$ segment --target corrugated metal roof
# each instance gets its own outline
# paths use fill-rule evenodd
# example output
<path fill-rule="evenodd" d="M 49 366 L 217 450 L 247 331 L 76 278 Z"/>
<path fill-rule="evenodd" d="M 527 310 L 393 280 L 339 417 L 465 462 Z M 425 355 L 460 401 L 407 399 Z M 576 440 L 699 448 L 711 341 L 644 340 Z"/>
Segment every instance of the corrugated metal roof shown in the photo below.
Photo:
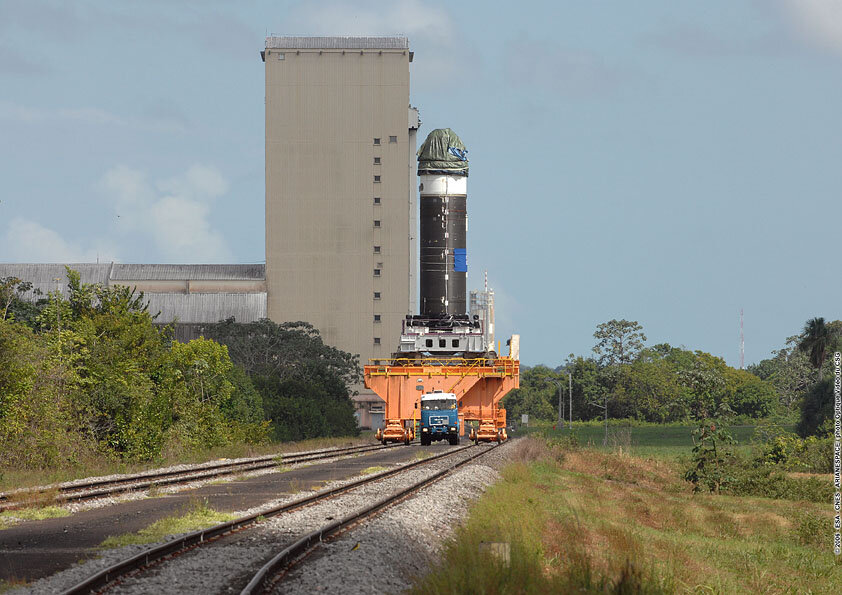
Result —
<path fill-rule="evenodd" d="M 0 278 L 9 277 L 16 277 L 24 281 L 32 282 L 34 288 L 40 289 L 44 294 L 59 288 L 66 294 L 67 279 L 65 265 L 80 273 L 81 282 L 90 284 L 99 283 L 106 286 L 111 263 L 102 264 L 84 263 L 66 264 L 10 264 L 0 263 Z M 54 281 L 58 277 L 59 281 Z"/>
<path fill-rule="evenodd" d="M 263 280 L 265 276 L 265 265 L 261 264 L 236 265 L 223 264 L 172 265 L 166 264 L 115 264 L 110 279 L 113 280 Z"/>
<path fill-rule="evenodd" d="M 232 317 L 238 322 L 252 322 L 267 317 L 267 293 L 211 293 L 179 294 L 145 294 L 144 298 L 149 300 L 149 312 L 153 314 L 160 312 L 160 316 L 155 320 L 159 323 L 168 323 L 176 320 L 181 323 L 214 323 Z"/>
<path fill-rule="evenodd" d="M 75 263 L 71 264 L 36 264 L 0 263 L 0 278 L 16 277 L 33 283 L 33 288 L 40 289 L 43 294 L 59 289 L 65 294 L 67 285 L 65 265 L 80 273 L 81 283 L 109 285 L 109 272 L 111 281 L 177 280 L 263 280 L 265 276 L 265 265 L 169 265 L 163 264 L 144 265 Z M 265 293 L 253 295 L 263 295 L 264 304 L 261 317 L 265 317 Z M 154 294 L 148 292 L 147 296 L 151 299 Z M 235 315 L 239 321 L 241 317 Z M 160 294 L 164 296 L 171 294 Z"/>
<path fill-rule="evenodd" d="M 272 36 L 266 38 L 266 49 L 404 49 L 409 50 L 409 43 L 408 38 L 401 36 L 364 36 L 360 37 L 350 36 L 322 37 L 290 36 Z"/>

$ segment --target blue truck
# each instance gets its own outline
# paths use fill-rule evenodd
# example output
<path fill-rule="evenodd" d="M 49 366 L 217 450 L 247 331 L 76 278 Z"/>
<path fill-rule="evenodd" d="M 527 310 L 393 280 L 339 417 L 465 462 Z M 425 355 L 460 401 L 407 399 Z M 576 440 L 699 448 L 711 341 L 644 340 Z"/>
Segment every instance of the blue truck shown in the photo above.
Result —
<path fill-rule="evenodd" d="M 456 396 L 452 393 L 438 392 L 426 393 L 421 396 L 420 407 L 421 411 L 420 422 L 420 439 L 422 445 L 430 445 L 432 441 L 447 439 L 451 445 L 459 445 L 459 431 L 460 431 Z"/>

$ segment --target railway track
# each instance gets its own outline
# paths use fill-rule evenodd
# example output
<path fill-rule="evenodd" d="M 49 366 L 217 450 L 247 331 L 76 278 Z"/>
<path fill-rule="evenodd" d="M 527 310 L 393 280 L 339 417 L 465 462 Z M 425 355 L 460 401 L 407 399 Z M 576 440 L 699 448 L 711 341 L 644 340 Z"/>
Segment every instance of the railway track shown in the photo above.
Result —
<path fill-rule="evenodd" d="M 396 447 L 397 446 L 365 445 L 340 448 L 316 450 L 282 455 L 268 455 L 233 461 L 206 464 L 188 469 L 184 469 L 126 475 L 115 478 L 96 479 L 80 482 L 70 482 L 62 484 L 21 489 L 10 492 L 0 493 L 0 512 L 25 507 L 83 501 L 151 488 L 187 483 L 271 468 L 280 465 L 294 464 Z"/>
<path fill-rule="evenodd" d="M 120 582 L 137 571 L 143 571 L 158 563 L 172 559 L 193 548 L 209 544 L 254 526 L 265 520 L 334 498 L 356 489 L 471 450 L 467 457 L 462 458 L 423 479 L 401 489 L 313 531 L 293 537 L 280 552 L 270 558 L 251 579 L 243 593 L 259 593 L 271 586 L 284 568 L 310 550 L 321 541 L 335 535 L 392 504 L 399 502 L 418 490 L 444 477 L 456 469 L 488 452 L 497 446 L 488 447 L 471 445 L 455 449 L 449 449 L 444 453 L 403 465 L 399 467 L 361 478 L 340 486 L 318 492 L 272 508 L 260 510 L 250 515 L 185 535 L 165 543 L 154 546 L 99 571 L 64 591 L 63 595 L 78 595 L 102 591 Z"/>

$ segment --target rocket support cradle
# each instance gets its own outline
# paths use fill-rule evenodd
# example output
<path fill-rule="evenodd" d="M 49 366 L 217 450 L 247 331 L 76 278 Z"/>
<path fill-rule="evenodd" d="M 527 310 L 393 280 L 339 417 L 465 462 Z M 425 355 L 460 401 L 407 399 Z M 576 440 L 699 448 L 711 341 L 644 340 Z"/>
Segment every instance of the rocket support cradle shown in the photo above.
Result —
<path fill-rule="evenodd" d="M 467 183 L 468 169 L 467 150 L 457 135 L 451 129 L 438 129 L 431 132 L 418 151 L 420 186 L 420 315 L 410 316 L 405 320 L 398 350 L 390 360 L 374 360 L 364 368 L 365 385 L 385 401 L 385 428 L 375 434 L 383 442 L 409 442 L 414 439 L 421 395 L 437 391 L 456 394 L 461 432 L 464 436 L 466 422 L 477 422 L 477 428 L 471 423 L 470 440 L 506 441 L 506 410 L 499 407 L 500 400 L 511 390 L 519 387 L 518 339 L 512 340 L 509 357 L 499 357 L 491 345 L 486 345 L 480 322 L 466 316 L 467 234 Z"/>

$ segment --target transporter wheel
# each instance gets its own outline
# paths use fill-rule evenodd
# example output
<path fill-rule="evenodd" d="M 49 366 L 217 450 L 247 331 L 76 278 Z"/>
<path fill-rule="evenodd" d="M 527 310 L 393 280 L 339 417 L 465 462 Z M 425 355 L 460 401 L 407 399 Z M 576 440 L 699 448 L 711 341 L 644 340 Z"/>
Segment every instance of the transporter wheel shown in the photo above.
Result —
<path fill-rule="evenodd" d="M 385 445 L 387 444 L 386 438 L 385 440 L 385 436 L 381 441 L 382 445 L 386 446 Z"/>

